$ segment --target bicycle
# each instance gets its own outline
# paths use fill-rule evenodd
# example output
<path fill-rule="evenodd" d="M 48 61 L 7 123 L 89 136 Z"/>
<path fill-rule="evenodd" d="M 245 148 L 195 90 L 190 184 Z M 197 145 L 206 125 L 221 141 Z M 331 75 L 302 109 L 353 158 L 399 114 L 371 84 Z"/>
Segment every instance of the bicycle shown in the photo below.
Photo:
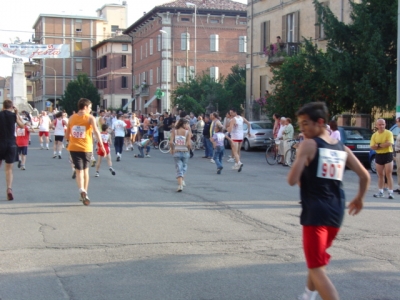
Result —
<path fill-rule="evenodd" d="M 193 150 L 198 150 L 202 148 L 203 146 L 203 135 L 195 130 L 193 130 L 192 133 L 191 146 Z"/>
<path fill-rule="evenodd" d="M 277 162 L 281 160 L 282 154 L 281 156 L 278 152 L 277 145 L 274 138 L 267 138 L 265 142 L 268 143 L 269 140 L 270 145 L 267 147 L 266 152 L 266 158 L 267 162 L 269 165 L 273 165 L 277 163 Z"/>
<path fill-rule="evenodd" d="M 285 154 L 284 160 L 286 164 L 290 167 L 291 167 L 296 157 L 296 153 L 297 147 L 299 140 L 295 139 L 292 139 L 287 141 L 288 143 L 292 143 L 290 145 L 290 149 L 287 150 Z"/>

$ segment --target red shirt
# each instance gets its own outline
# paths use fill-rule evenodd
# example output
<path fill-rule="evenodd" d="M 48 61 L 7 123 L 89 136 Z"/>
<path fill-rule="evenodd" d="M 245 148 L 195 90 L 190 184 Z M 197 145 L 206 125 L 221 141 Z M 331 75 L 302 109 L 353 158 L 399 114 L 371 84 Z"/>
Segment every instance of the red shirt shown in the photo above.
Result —
<path fill-rule="evenodd" d="M 131 129 L 132 128 L 131 121 L 128 119 L 124 119 L 123 121 L 125 122 L 127 126 L 126 127 L 127 129 Z"/>
<path fill-rule="evenodd" d="M 17 135 L 16 139 L 16 143 L 18 147 L 24 147 L 28 146 L 29 142 L 30 131 L 28 126 L 23 127 L 25 128 L 21 128 L 17 127 L 16 130 L 16 135 Z"/>

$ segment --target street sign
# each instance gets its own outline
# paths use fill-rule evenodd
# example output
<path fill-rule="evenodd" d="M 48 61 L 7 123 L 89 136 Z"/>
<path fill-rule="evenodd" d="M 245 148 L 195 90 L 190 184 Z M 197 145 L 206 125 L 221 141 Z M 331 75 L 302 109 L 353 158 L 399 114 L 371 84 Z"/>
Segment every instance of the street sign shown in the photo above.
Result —
<path fill-rule="evenodd" d="M 158 88 L 155 93 L 155 97 L 156 95 L 157 99 L 160 99 L 164 96 L 164 92 L 160 91 L 162 90 Z"/>
<path fill-rule="evenodd" d="M 53 102 L 47 101 L 46 102 L 46 107 L 51 107 L 52 103 Z"/>

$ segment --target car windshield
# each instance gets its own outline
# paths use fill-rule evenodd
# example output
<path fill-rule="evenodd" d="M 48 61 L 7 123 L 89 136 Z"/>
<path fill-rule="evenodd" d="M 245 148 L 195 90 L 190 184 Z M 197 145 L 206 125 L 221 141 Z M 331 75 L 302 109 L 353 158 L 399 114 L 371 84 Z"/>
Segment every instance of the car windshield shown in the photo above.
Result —
<path fill-rule="evenodd" d="M 366 129 L 345 129 L 344 132 L 345 130 L 346 139 L 349 140 L 369 140 L 371 139 L 372 131 L 368 129 L 364 128 Z"/>
<path fill-rule="evenodd" d="M 264 123 L 253 123 L 252 122 L 251 127 L 253 130 L 260 129 L 272 129 L 272 123 L 268 123 L 266 122 Z"/>

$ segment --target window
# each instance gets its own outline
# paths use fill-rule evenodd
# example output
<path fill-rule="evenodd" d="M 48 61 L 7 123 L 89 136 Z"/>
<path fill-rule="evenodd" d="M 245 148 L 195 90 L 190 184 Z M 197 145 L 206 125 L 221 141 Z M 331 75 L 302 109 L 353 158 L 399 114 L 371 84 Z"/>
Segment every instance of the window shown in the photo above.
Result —
<path fill-rule="evenodd" d="M 212 24 L 216 24 L 220 23 L 220 21 L 216 19 L 211 19 L 210 22 Z"/>
<path fill-rule="evenodd" d="M 122 100 L 121 98 L 121 103 L 122 101 L 121 106 L 123 107 L 127 104 L 128 100 L 128 99 L 123 98 Z"/>
<path fill-rule="evenodd" d="M 27 86 L 27 94 L 32 94 L 32 88 L 34 87 L 30 86 Z M 0 92 L 0 97 L 1 95 L 1 90 Z"/>
<path fill-rule="evenodd" d="M 143 47 L 141 44 L 140 51 L 140 58 L 142 61 L 143 57 Z"/>
<path fill-rule="evenodd" d="M 153 55 L 153 39 L 150 39 L 149 42 L 149 51 L 150 53 L 148 54 Z"/>
<path fill-rule="evenodd" d="M 125 88 L 129 87 L 127 85 L 127 80 L 128 82 L 127 77 L 128 76 L 122 76 L 121 79 L 121 88 Z"/>
<path fill-rule="evenodd" d="M 122 51 L 128 51 L 128 44 L 122 44 Z"/>
<path fill-rule="evenodd" d="M 260 48 L 260 52 L 265 52 L 269 46 L 270 40 L 270 21 L 266 21 L 261 23 L 261 29 Z"/>
<path fill-rule="evenodd" d="M 195 75 L 195 70 L 194 66 L 190 66 L 189 71 L 189 77 L 190 79 L 194 79 Z"/>
<path fill-rule="evenodd" d="M 148 53 L 148 45 L 146 42 L 145 47 L 145 56 L 147 59 Z"/>
<path fill-rule="evenodd" d="M 181 33 L 181 50 L 190 50 L 190 34 L 188 33 Z"/>
<path fill-rule="evenodd" d="M 98 89 L 103 89 L 107 88 L 107 76 L 103 77 L 102 77 L 97 80 L 97 84 L 96 85 Z"/>
<path fill-rule="evenodd" d="M 185 82 L 187 81 L 186 74 L 186 67 L 178 66 L 177 67 L 177 71 L 176 78 L 178 83 Z"/>
<path fill-rule="evenodd" d="M 107 67 L 107 56 L 102 56 L 100 59 L 100 69 L 108 68 Z"/>
<path fill-rule="evenodd" d="M 181 18 L 181 21 L 184 22 L 190 22 L 190 18 Z"/>
<path fill-rule="evenodd" d="M 157 67 L 156 72 L 156 82 L 159 83 L 160 81 L 160 67 Z"/>
<path fill-rule="evenodd" d="M 121 58 L 122 59 L 121 62 L 121 67 L 126 67 L 127 61 L 126 63 L 127 56 L 126 55 L 122 55 Z"/>
<path fill-rule="evenodd" d="M 161 51 L 161 35 L 158 35 L 157 38 L 157 51 Z"/>
<path fill-rule="evenodd" d="M 149 74 L 149 85 L 153 85 L 153 69 L 150 69 Z"/>
<path fill-rule="evenodd" d="M 247 52 L 247 37 L 245 36 L 239 36 L 239 53 L 240 51 L 242 53 Z"/>
<path fill-rule="evenodd" d="M 216 52 L 219 51 L 219 36 L 217 35 L 211 35 L 210 38 L 210 51 Z"/>
<path fill-rule="evenodd" d="M 290 43 L 294 43 L 299 41 L 299 11 L 295 12 L 287 15 L 282 16 L 282 37 L 283 41 Z"/>
<path fill-rule="evenodd" d="M 106 109 L 107 109 L 107 99 L 103 99 L 103 108 Z"/>
<path fill-rule="evenodd" d="M 136 64 L 136 48 L 134 51 L 134 61 Z"/>
<path fill-rule="evenodd" d="M 82 60 L 83 59 L 76 59 L 75 64 L 75 69 L 77 70 L 81 70 L 83 69 Z"/>
<path fill-rule="evenodd" d="M 210 70 L 210 77 L 216 81 L 219 79 L 219 68 L 217 67 L 211 67 Z"/>
<path fill-rule="evenodd" d="M 111 32 L 114 33 L 119 29 L 119 26 L 117 25 L 111 25 Z"/>
<path fill-rule="evenodd" d="M 316 10 L 315 23 L 316 23 L 315 28 L 315 38 L 317 39 L 321 39 L 321 40 L 325 39 L 325 35 L 324 26 L 323 24 L 319 22 L 319 16 Z M 330 5 L 329 4 L 328 2 L 322 2 L 321 4 L 326 7 Z M 323 14 L 322 13 L 321 18 L 323 18 Z"/>
<path fill-rule="evenodd" d="M 82 41 L 80 40 L 75 40 L 75 44 L 74 49 L 76 51 L 82 51 Z"/>

